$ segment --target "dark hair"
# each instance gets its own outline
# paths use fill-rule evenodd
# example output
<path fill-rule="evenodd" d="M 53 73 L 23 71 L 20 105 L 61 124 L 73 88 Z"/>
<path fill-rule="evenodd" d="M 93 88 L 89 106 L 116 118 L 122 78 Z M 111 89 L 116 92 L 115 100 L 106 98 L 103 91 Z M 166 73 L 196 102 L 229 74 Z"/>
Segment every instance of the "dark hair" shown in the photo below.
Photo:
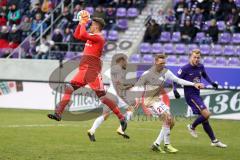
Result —
<path fill-rule="evenodd" d="M 105 22 L 103 18 L 95 17 L 91 20 L 94 22 L 98 23 L 98 24 L 100 28 L 101 31 L 104 27 L 105 25 Z"/>
<path fill-rule="evenodd" d="M 167 56 L 163 53 L 159 54 L 158 53 L 155 57 L 155 61 L 159 59 L 165 59 Z"/>

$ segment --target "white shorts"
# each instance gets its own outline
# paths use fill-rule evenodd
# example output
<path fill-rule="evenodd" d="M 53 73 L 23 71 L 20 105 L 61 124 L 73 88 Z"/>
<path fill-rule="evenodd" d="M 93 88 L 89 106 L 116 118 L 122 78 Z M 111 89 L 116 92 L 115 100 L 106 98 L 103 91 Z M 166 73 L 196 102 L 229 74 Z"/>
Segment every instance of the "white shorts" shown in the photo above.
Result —
<path fill-rule="evenodd" d="M 153 105 L 152 105 L 147 108 L 149 112 L 150 112 L 152 116 L 158 116 L 158 117 L 160 116 L 165 112 L 169 114 L 170 114 L 169 107 L 170 106 L 168 106 L 164 103 L 160 101 L 156 102 L 154 102 Z"/>

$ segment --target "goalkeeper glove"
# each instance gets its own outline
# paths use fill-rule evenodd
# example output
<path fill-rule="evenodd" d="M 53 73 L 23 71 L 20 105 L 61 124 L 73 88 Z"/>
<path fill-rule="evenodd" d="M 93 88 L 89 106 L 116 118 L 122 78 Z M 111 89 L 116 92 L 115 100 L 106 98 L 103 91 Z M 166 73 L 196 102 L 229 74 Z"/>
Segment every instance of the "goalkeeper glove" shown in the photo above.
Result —
<path fill-rule="evenodd" d="M 81 24 L 87 24 L 90 19 L 90 15 L 88 11 L 84 10 L 80 11 L 81 20 L 78 22 Z"/>

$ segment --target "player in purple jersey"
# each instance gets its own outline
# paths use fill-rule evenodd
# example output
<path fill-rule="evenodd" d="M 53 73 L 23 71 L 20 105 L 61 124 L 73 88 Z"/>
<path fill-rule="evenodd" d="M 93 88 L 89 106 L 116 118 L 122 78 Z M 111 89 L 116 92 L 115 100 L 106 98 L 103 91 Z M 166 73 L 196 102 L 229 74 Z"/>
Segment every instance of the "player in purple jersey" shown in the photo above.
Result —
<path fill-rule="evenodd" d="M 224 144 L 217 140 L 212 129 L 208 120 L 211 114 L 208 110 L 200 96 L 200 91 L 197 89 L 191 86 L 184 86 L 184 93 L 185 99 L 187 103 L 191 108 L 193 112 L 193 114 L 197 114 L 198 116 L 196 120 L 191 124 L 187 126 L 190 133 L 193 137 L 197 138 L 198 136 L 195 130 L 198 125 L 202 123 L 204 131 L 207 133 L 211 140 L 211 145 L 214 146 L 218 147 L 225 148 L 228 146 Z M 200 63 L 201 55 L 200 50 L 196 49 L 197 50 L 193 50 L 190 56 L 189 63 L 183 66 L 178 72 L 178 77 L 192 82 L 199 83 L 201 82 L 201 77 L 202 77 L 216 89 L 218 88 L 218 85 L 211 80 L 208 76 L 205 70 L 204 65 Z M 176 85 L 174 85 L 174 94 L 176 98 L 180 98 L 180 94 L 178 92 L 176 88 Z"/>

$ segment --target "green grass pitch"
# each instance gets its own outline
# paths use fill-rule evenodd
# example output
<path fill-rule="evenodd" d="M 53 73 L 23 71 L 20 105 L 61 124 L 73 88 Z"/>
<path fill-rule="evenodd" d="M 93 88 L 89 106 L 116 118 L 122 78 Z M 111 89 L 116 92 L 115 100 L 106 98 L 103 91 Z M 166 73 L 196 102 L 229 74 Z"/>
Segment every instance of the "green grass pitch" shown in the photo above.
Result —
<path fill-rule="evenodd" d="M 48 119 L 46 115 L 49 111 L 22 110 L 8 109 L 0 109 L 0 160 L 117 160 L 178 160 L 240 160 L 240 121 L 216 120 L 211 120 L 212 126 L 218 138 L 228 145 L 227 149 L 211 147 L 209 139 L 203 131 L 202 127 L 198 126 L 197 130 L 199 135 L 198 139 L 193 139 L 187 131 L 186 126 L 191 121 L 188 119 L 178 119 L 175 126 L 171 134 L 171 143 L 180 151 L 176 154 L 162 154 L 150 151 L 150 146 L 157 136 L 160 130 L 161 123 L 158 121 L 147 121 L 135 118 L 135 120 L 130 122 L 127 132 L 131 137 L 131 140 L 124 139 L 116 134 L 116 129 L 119 124 L 117 118 L 112 115 L 109 120 L 104 123 L 96 132 L 96 143 L 91 143 L 87 136 L 87 130 L 91 127 L 93 120 L 82 122 L 56 122 Z"/>

